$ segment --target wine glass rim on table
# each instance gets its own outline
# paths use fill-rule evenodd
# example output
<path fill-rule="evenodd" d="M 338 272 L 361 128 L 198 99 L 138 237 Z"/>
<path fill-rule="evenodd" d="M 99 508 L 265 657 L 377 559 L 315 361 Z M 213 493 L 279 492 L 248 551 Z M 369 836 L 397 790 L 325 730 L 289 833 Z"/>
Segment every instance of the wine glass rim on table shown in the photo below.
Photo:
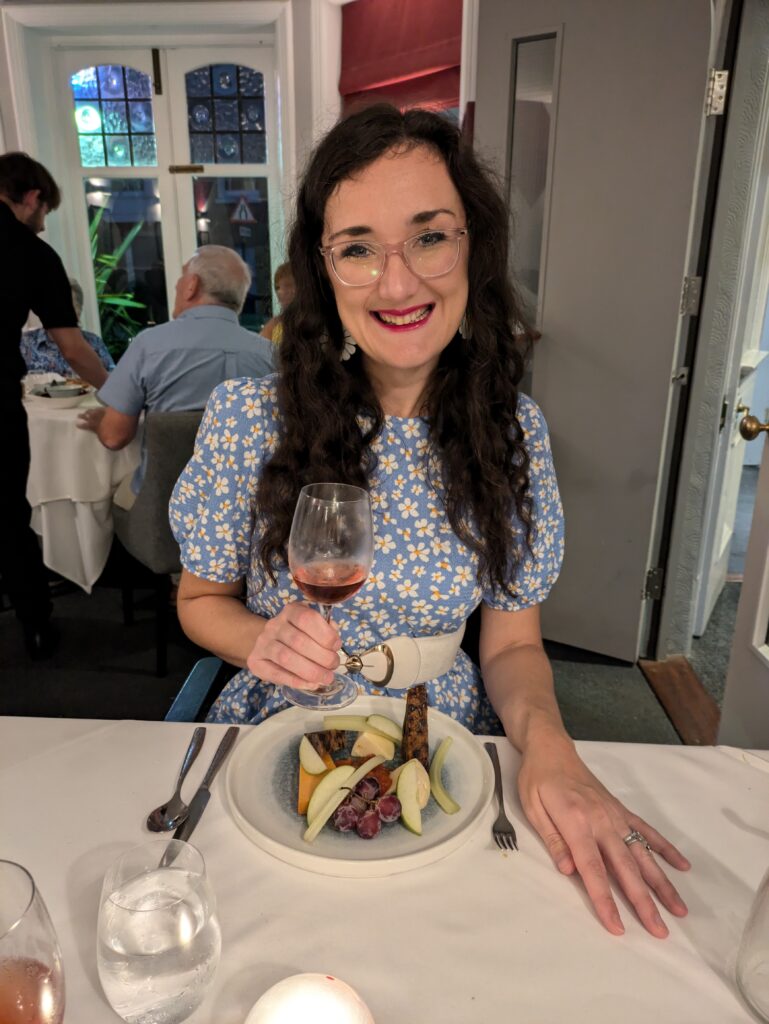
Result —
<path fill-rule="evenodd" d="M 22 865 L 8 859 L 0 858 L 0 871 L 9 868 L 18 870 L 27 879 L 29 886 L 29 894 L 23 904 L 14 909 L 7 922 L 3 914 L 4 908 L 0 904 L 0 940 L 6 938 L 13 930 L 19 926 L 29 911 L 34 901 L 37 889 L 34 879 L 29 870 Z"/>

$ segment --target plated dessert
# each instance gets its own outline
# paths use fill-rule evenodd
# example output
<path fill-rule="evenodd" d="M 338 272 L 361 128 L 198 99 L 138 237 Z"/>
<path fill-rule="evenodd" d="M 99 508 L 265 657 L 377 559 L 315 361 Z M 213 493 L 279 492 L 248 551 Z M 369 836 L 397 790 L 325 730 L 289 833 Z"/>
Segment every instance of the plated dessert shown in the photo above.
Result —
<path fill-rule="evenodd" d="M 417 836 L 422 835 L 422 813 L 432 797 L 444 813 L 455 814 L 462 808 L 445 789 L 442 780 L 443 766 L 452 742 L 450 735 L 442 739 L 431 760 L 429 756 L 427 689 L 421 685 L 412 688 L 407 695 L 402 726 L 392 717 L 377 713 L 366 716 L 335 714 L 324 716 L 323 730 L 304 733 L 299 745 L 296 813 L 306 816 L 307 827 L 303 835 L 305 842 L 313 842 L 327 823 L 338 832 L 354 834 L 363 839 L 372 839 L 379 835 L 383 826 L 398 822 Z"/>

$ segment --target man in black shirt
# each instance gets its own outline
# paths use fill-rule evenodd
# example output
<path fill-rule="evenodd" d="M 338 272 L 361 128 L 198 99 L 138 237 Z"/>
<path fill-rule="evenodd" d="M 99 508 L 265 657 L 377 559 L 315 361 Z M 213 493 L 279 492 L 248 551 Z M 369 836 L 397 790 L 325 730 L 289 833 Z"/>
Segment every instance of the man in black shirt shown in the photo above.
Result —
<path fill-rule="evenodd" d="M 4 494 L 0 501 L 0 576 L 23 628 L 28 651 L 33 658 L 48 657 L 55 647 L 55 634 L 49 621 L 52 608 L 38 541 L 30 526 L 30 507 L 25 496 L 30 457 L 26 415 L 22 403 L 21 379 L 27 371 L 20 350 L 21 331 L 32 309 L 77 374 L 98 388 L 108 376 L 97 355 L 81 335 L 72 303 L 71 288 L 61 260 L 52 248 L 36 236 L 44 230 L 46 214 L 60 205 L 60 190 L 46 168 L 23 153 L 8 153 L 0 156 L 0 425 L 2 429 Z"/>

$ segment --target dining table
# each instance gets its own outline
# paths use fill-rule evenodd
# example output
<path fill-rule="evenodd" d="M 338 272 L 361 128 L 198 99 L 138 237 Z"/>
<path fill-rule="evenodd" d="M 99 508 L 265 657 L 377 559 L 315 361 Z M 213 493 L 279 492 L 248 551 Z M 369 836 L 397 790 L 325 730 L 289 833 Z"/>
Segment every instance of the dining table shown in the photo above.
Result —
<path fill-rule="evenodd" d="M 490 831 L 498 808 L 491 799 L 459 845 L 412 869 L 373 877 L 335 877 L 309 870 L 264 850 L 237 825 L 229 799 L 225 771 L 216 776 L 209 805 L 190 841 L 202 852 L 216 897 L 223 941 L 220 966 L 203 1003 L 189 1019 L 192 1024 L 243 1024 L 251 1007 L 270 986 L 295 973 L 318 972 L 341 978 L 359 992 L 377 1024 L 493 1024 L 514 1020 L 530 1024 L 735 1024 L 756 1021 L 734 982 L 736 951 L 753 895 L 769 860 L 769 753 L 731 748 L 580 742 L 576 746 L 589 767 L 623 801 L 677 844 L 693 863 L 690 872 L 670 871 L 690 910 L 681 920 L 663 912 L 671 933 L 662 941 L 646 933 L 621 895 L 617 896 L 626 932 L 617 938 L 599 924 L 579 879 L 559 874 L 523 813 L 514 787 L 519 755 L 502 738 L 475 737 L 497 743 L 505 783 L 507 811 L 517 830 L 518 852 L 498 849 Z M 102 879 L 115 856 L 151 837 L 145 825 L 148 812 L 169 796 L 194 726 L 185 723 L 0 717 L 0 856 L 21 863 L 32 873 L 46 902 L 62 947 L 67 993 L 66 1023 L 103 1024 L 118 1020 L 102 993 L 96 967 L 96 929 Z M 184 785 L 185 799 L 193 794 L 226 726 L 208 724 L 209 736 Z M 242 727 L 231 759 L 245 742 L 258 753 L 261 725 Z"/>
<path fill-rule="evenodd" d="M 124 449 L 112 451 L 103 446 L 95 433 L 77 426 L 78 416 L 86 409 L 100 406 L 94 394 L 90 392 L 75 408 L 52 407 L 45 398 L 27 395 L 24 402 L 27 414 L 31 457 L 26 496 L 32 508 L 31 526 L 41 538 L 44 563 L 57 574 L 75 583 L 89 593 L 106 565 L 113 537 L 112 498 L 121 481 L 135 470 L 141 458 L 141 438 L 139 433 Z"/>

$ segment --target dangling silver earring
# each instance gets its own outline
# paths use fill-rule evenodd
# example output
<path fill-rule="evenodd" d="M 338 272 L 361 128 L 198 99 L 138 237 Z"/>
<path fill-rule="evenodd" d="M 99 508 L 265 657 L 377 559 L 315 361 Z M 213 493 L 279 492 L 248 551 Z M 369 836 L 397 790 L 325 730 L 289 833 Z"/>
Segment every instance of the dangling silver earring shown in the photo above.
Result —
<path fill-rule="evenodd" d="M 468 340 L 472 339 L 472 329 L 469 322 L 467 312 L 466 310 L 458 327 L 459 333 L 463 339 Z"/>
<path fill-rule="evenodd" d="M 348 330 L 345 328 L 343 332 L 344 342 L 343 350 L 340 356 L 340 361 L 346 361 L 354 354 L 357 349 L 357 345 L 354 339 Z"/>

